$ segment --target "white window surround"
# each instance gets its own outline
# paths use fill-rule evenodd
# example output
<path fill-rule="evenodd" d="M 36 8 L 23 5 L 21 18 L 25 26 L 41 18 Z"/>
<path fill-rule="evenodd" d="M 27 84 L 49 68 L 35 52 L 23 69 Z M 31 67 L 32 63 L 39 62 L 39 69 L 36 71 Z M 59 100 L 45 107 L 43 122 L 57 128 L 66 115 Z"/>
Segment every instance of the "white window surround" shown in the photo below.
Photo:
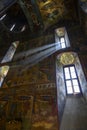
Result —
<path fill-rule="evenodd" d="M 17 42 L 13 42 L 8 50 L 6 54 L 1 62 L 2 63 L 8 62 L 12 60 L 13 57 L 19 43 L 19 41 L 15 41 Z M 4 66 L 0 67 L 0 87 L 1 87 L 5 77 L 6 77 L 6 76 L 8 72 L 10 67 L 8 66 Z"/>

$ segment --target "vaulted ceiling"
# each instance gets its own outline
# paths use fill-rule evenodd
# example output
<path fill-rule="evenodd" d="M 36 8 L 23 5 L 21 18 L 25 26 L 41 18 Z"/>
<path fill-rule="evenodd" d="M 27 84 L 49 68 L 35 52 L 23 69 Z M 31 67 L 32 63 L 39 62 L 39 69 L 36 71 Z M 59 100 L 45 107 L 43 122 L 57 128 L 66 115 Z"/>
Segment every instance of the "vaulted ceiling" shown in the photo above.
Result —
<path fill-rule="evenodd" d="M 70 27 L 74 27 L 78 25 L 80 25 L 80 21 L 79 10 L 80 6 L 78 0 L 66 0 L 68 1 L 62 0 L 36 0 L 38 1 L 32 0 L 1 0 L 0 3 L 0 31 L 0 48 L 3 48 L 3 51 L 1 51 L 1 55 L 3 55 L 4 49 L 9 47 L 8 46 L 11 44 L 12 41 L 19 40 L 23 42 L 33 38 L 36 37 L 44 35 L 48 33 L 53 33 L 52 31 L 56 28 L 61 26 Z M 78 7 L 79 5 L 79 9 Z M 5 41 L 4 39 L 5 37 Z"/>
<path fill-rule="evenodd" d="M 69 30 L 73 28 L 76 33 L 75 37 L 76 36 L 83 35 L 82 37 L 84 37 L 87 33 L 87 16 L 86 11 L 87 1 L 85 0 L 66 0 L 68 1 L 62 0 L 1 0 L 0 3 L 0 48 L 2 48 L 0 51 L 0 57 L 2 58 L 5 54 L 12 42 L 16 41 L 20 41 L 21 42 L 20 47 L 19 47 L 17 52 L 19 52 L 25 50 L 31 49 L 36 45 L 34 45 L 31 43 L 30 43 L 34 37 L 35 38 L 43 37 L 43 38 L 48 35 L 48 34 L 53 35 L 55 29 L 62 26 L 65 26 L 68 31 L 69 28 Z M 78 29 L 79 31 L 82 34 L 78 34 Z M 75 46 L 75 44 L 72 45 Z"/>

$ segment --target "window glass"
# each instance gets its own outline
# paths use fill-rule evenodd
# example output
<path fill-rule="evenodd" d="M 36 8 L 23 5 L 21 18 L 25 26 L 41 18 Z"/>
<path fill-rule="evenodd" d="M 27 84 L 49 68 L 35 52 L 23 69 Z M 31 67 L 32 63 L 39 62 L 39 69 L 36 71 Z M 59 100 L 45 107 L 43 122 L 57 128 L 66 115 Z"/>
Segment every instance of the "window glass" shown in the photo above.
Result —
<path fill-rule="evenodd" d="M 67 47 L 65 45 L 65 43 L 61 43 L 62 48 L 63 48 Z"/>
<path fill-rule="evenodd" d="M 75 72 L 75 68 L 72 66 L 71 68 L 70 66 L 70 71 L 73 72 Z"/>
<path fill-rule="evenodd" d="M 66 73 L 65 76 L 66 79 L 70 79 L 70 74 L 68 73 Z"/>
<path fill-rule="evenodd" d="M 74 90 L 75 94 L 76 93 L 80 92 L 79 85 L 77 79 L 73 80 L 72 79 Z"/>
<path fill-rule="evenodd" d="M 0 21 L 4 19 L 6 16 L 6 14 L 4 14 L 1 18 L 0 16 Z"/>
<path fill-rule="evenodd" d="M 69 81 L 66 81 L 66 85 L 69 87 L 72 87 L 71 80 L 67 80 Z"/>
<path fill-rule="evenodd" d="M 80 93 L 80 91 L 79 86 L 74 86 L 74 93 Z"/>
<path fill-rule="evenodd" d="M 67 87 L 67 92 L 68 94 L 72 94 L 73 92 L 72 87 Z"/>
<path fill-rule="evenodd" d="M 74 86 L 78 86 L 78 82 L 77 79 L 73 79 L 75 80 L 72 80 Z"/>
<path fill-rule="evenodd" d="M 67 67 L 65 68 L 64 69 L 65 73 L 69 72 L 69 68 Z"/>
<path fill-rule="evenodd" d="M 13 24 L 10 29 L 11 32 L 14 28 L 16 26 L 14 25 L 16 24 Z"/>
<path fill-rule="evenodd" d="M 72 94 L 73 92 L 71 81 L 69 80 L 70 81 L 66 81 L 67 91 L 68 94 Z"/>
<path fill-rule="evenodd" d="M 63 36 L 60 40 L 61 43 L 65 42 Z"/>
<path fill-rule="evenodd" d="M 71 72 L 71 77 L 74 78 L 76 78 L 76 73 L 74 71 L 72 74 Z"/>
<path fill-rule="evenodd" d="M 70 67 L 71 76 L 72 78 L 76 78 L 76 74 L 75 69 L 74 67 Z"/>
<path fill-rule="evenodd" d="M 65 74 L 65 79 L 70 79 L 70 77 L 69 68 L 64 68 Z"/>
<path fill-rule="evenodd" d="M 76 74 L 76 71 L 74 66 L 70 66 L 68 67 L 64 67 L 65 80 L 67 92 L 67 94 L 76 94 L 80 93 L 79 82 L 78 83 L 78 78 Z"/>
<path fill-rule="evenodd" d="M 65 42 L 65 40 L 63 36 L 61 39 L 60 37 L 60 40 L 61 48 L 65 48 L 66 47 Z"/>

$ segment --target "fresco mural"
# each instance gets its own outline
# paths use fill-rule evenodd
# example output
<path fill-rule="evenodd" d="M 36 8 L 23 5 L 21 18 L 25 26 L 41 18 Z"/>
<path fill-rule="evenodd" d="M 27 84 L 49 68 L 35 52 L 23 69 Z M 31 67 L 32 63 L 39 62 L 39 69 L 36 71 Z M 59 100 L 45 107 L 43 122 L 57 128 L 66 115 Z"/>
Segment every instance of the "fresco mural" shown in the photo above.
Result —
<path fill-rule="evenodd" d="M 11 100 L 4 101 L 0 101 L 0 113 L 1 113 L 0 116 L 1 120 L 0 121 L 0 126 L 2 130 L 13 130 L 11 129 L 16 130 L 22 130 L 20 129 L 25 130 L 30 129 L 31 121 L 30 123 L 31 118 L 32 108 L 33 100 L 32 96 L 25 96 L 27 95 L 23 96 L 16 97 L 16 100 L 14 101 L 12 100 L 13 96 L 12 98 L 11 96 Z M 3 122 L 1 125 L 1 121 L 3 120 Z M 2 114 L 1 112 L 2 111 Z"/>
<path fill-rule="evenodd" d="M 9 96 L 11 95 L 3 96 L 5 95 L 1 96 L 4 98 L 0 98 L 0 126 L 1 130 L 29 130 L 40 130 L 38 129 L 46 130 L 50 130 L 55 129 L 53 130 L 58 130 L 59 125 L 58 120 L 58 111 L 56 97 L 56 93 L 52 91 L 51 89 L 52 93 L 47 94 L 48 88 L 46 90 L 44 94 L 43 92 L 44 88 L 42 89 L 38 89 L 40 90 L 39 92 L 37 88 L 37 91 L 35 90 L 33 95 L 28 93 L 28 94 L 25 93 L 25 89 L 23 94 L 20 90 L 20 89 L 17 91 L 15 91 L 15 96 Z M 12 93 L 11 91 L 10 89 L 10 93 Z M 54 89 L 55 91 L 55 86 Z M 50 83 L 49 85 L 51 85 Z"/>
<path fill-rule="evenodd" d="M 18 68 L 14 68 L 10 69 L 7 78 L 6 76 L 6 81 L 3 85 L 2 87 L 4 88 L 8 86 L 9 87 L 19 86 L 22 85 L 22 86 L 24 85 L 35 84 L 46 83 L 55 82 L 55 65 L 54 58 L 52 57 L 51 57 L 44 59 L 44 60 L 32 67 L 29 67 L 27 66 L 23 68 L 22 67 Z M 15 73 L 13 72 L 15 71 Z M 13 74 L 14 73 L 14 76 Z"/>
<path fill-rule="evenodd" d="M 45 27 L 45 28 L 49 26 L 49 23 L 51 25 L 61 18 L 65 12 L 65 9 L 64 2 L 60 0 L 56 1 L 57 0 L 52 0 L 42 1 L 38 0 L 38 4 L 42 17 Z"/>
<path fill-rule="evenodd" d="M 74 6 L 75 4 L 73 0 L 66 0 L 68 1 L 60 0 L 45 0 L 47 1 L 42 0 L 38 0 L 37 2 L 39 7 L 39 9 L 41 13 L 43 21 L 45 28 L 46 29 L 52 25 L 58 22 L 62 22 L 60 21 L 63 20 L 63 22 L 71 20 L 76 21 L 77 17 L 78 17 L 76 11 L 76 7 Z M 72 9 L 71 7 L 72 5 Z"/>
<path fill-rule="evenodd" d="M 47 1 L 41 0 L 34 1 L 22 0 L 9 0 L 9 2 L 6 0 L 1 0 L 0 3 L 0 11 L 4 11 L 4 15 L 3 13 L 1 17 L 0 15 L 1 21 L 3 23 L 3 27 L 8 31 L 12 31 L 13 33 L 21 33 L 21 34 L 20 37 L 22 35 L 20 38 L 20 40 L 24 38 L 25 38 L 26 41 L 26 35 L 28 40 L 30 36 L 31 37 L 32 37 L 32 33 L 30 33 L 31 32 L 33 32 L 33 37 L 35 37 L 42 33 L 43 32 L 49 29 L 51 28 L 49 27 L 53 27 L 54 24 L 58 24 L 60 26 L 61 24 L 64 25 L 64 23 L 67 24 L 68 20 L 70 25 L 75 24 L 78 20 L 78 16 L 76 10 L 77 7 L 73 6 L 76 4 L 75 1 L 71 0 L 63 1 L 65 0 L 45 0 Z M 30 35 L 27 35 L 27 31 L 29 31 L 29 34 Z M 4 10 L 7 6 L 8 6 L 7 10 Z M 19 37 L 19 36 L 15 35 L 16 36 L 17 36 L 19 40 Z M 24 32 L 26 33 L 22 33 L 20 32 Z M 37 34 L 35 33 L 36 31 L 37 33 Z M 20 19 L 19 17 L 20 15 Z M 4 20 L 5 18 L 5 22 Z M 10 26 L 11 24 L 11 28 Z M 11 22 L 8 22 L 9 21 Z"/>
<path fill-rule="evenodd" d="M 48 130 L 46 129 L 50 130 L 54 130 L 52 129 L 56 130 L 58 129 L 57 112 L 57 107 L 55 99 L 56 100 L 54 97 L 46 95 L 42 96 L 40 96 L 38 100 L 37 98 L 35 101 L 34 114 L 33 112 L 32 125 L 31 130 L 42 130 L 40 129 L 44 130 Z"/>

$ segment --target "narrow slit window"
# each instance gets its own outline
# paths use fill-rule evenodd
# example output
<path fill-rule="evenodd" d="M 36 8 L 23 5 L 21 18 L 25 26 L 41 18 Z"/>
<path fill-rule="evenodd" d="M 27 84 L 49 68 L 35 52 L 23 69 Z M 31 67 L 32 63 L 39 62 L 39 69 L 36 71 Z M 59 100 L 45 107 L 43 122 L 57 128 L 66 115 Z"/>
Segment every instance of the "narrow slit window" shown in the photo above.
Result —
<path fill-rule="evenodd" d="M 11 61 L 18 46 L 19 42 L 20 41 L 16 41 L 12 43 L 12 44 L 5 55 L 1 62 L 1 63 L 10 62 Z M 1 67 L 0 68 L 0 87 L 1 87 L 5 77 L 6 77 L 7 74 L 10 68 L 9 66 L 3 66 Z"/>
<path fill-rule="evenodd" d="M 1 21 L 5 18 L 7 14 L 4 14 L 1 18 L 0 16 L 0 21 Z"/>

